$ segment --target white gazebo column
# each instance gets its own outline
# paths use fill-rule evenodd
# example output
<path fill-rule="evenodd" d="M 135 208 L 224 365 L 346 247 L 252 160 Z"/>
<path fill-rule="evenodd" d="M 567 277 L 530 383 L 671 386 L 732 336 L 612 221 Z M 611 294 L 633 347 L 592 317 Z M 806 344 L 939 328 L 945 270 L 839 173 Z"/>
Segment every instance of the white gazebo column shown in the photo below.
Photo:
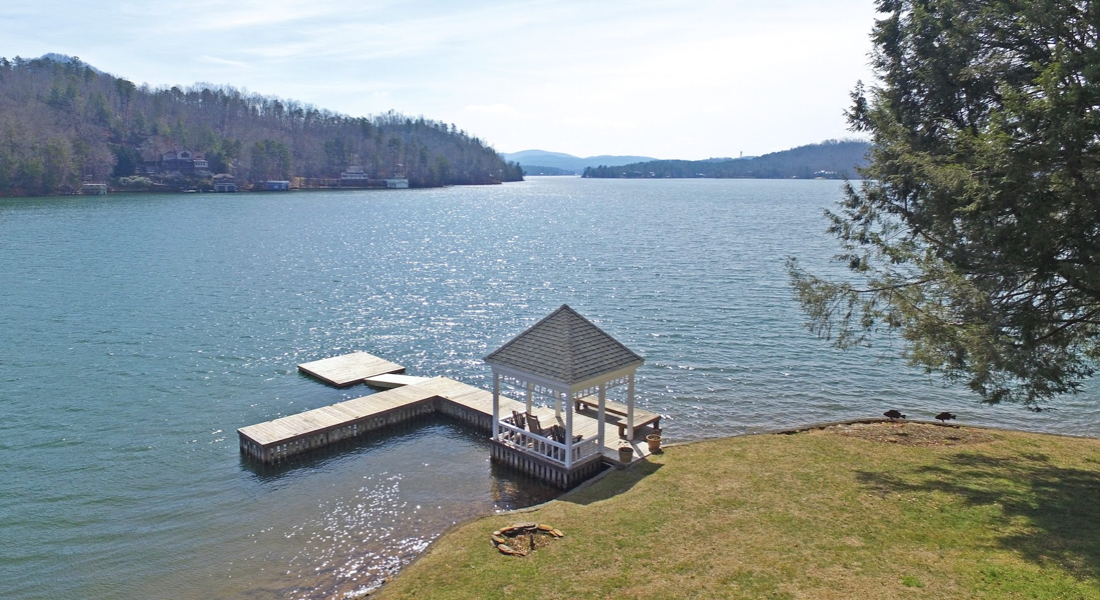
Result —
<path fill-rule="evenodd" d="M 529 413 L 532 411 L 533 405 L 533 383 L 528 382 L 526 386 L 526 412 Z"/>
<path fill-rule="evenodd" d="M 598 448 L 601 454 L 605 443 L 605 416 L 606 394 L 606 382 L 601 382 L 599 386 L 598 397 Z"/>
<path fill-rule="evenodd" d="M 627 437 L 628 441 L 632 441 L 634 438 L 634 374 L 631 373 L 628 380 L 627 399 Z"/>
<path fill-rule="evenodd" d="M 573 419 L 573 403 L 572 398 L 570 395 L 566 402 L 565 437 L 565 467 L 569 469 L 572 465 L 572 455 Z"/>
<path fill-rule="evenodd" d="M 562 404 L 563 392 L 559 391 L 555 391 L 555 416 L 560 419 L 561 418 Z"/>
<path fill-rule="evenodd" d="M 499 434 L 500 390 L 500 375 L 494 368 L 493 407 L 492 432 L 492 439 L 499 442 Z"/>

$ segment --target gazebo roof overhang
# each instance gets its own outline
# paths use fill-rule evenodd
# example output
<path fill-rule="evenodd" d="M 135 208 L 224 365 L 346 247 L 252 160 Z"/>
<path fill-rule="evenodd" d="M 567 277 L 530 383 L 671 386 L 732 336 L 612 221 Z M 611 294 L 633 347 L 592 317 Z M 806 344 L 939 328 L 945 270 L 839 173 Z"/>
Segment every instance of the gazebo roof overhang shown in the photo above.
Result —
<path fill-rule="evenodd" d="M 580 392 L 592 389 L 601 384 L 630 376 L 642 363 L 635 364 L 615 371 L 601 374 L 588 380 L 572 384 L 536 376 L 528 372 L 522 371 L 499 365 L 492 365 L 493 370 L 503 376 L 545 387 L 545 388 L 567 392 L 571 395 L 576 395 Z"/>
<path fill-rule="evenodd" d="M 483 359 L 499 373 L 548 387 L 573 393 L 632 374 L 645 360 L 564 303 L 562 306 Z"/>

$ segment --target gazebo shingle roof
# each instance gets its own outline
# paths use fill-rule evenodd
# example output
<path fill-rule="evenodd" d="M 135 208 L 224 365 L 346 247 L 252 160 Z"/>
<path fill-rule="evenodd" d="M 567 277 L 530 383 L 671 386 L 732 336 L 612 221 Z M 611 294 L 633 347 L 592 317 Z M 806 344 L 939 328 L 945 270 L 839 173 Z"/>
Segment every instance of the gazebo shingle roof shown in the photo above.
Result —
<path fill-rule="evenodd" d="M 633 365 L 640 365 L 645 360 L 629 349 L 565 304 L 561 307 L 486 357 L 485 362 L 522 371 L 554 381 L 572 385 Z"/>

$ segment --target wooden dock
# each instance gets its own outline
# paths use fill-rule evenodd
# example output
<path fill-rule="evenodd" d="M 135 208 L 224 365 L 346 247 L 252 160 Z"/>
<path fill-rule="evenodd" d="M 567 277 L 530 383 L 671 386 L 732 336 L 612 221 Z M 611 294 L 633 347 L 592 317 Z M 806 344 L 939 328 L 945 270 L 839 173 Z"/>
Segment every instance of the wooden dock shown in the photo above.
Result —
<path fill-rule="evenodd" d="M 356 352 L 349 354 L 297 365 L 300 371 L 336 387 L 347 387 L 381 375 L 388 374 L 401 373 L 405 371 L 404 367 L 365 352 Z"/>
<path fill-rule="evenodd" d="M 263 462 L 273 462 L 346 439 L 356 438 L 377 430 L 418 417 L 434 413 L 444 414 L 488 432 L 492 431 L 493 393 L 447 378 L 412 378 L 403 381 L 416 381 L 404 386 L 401 380 L 390 379 L 387 383 L 399 386 L 385 391 L 238 429 L 241 452 Z M 603 449 L 583 462 L 588 465 L 585 469 L 562 470 L 557 464 L 534 457 L 522 457 L 523 464 L 513 465 L 562 487 L 569 487 L 599 471 L 600 461 L 621 466 L 618 451 L 620 440 L 609 426 Z M 573 433 L 587 438 L 597 437 L 598 423 L 593 410 L 574 414 Z M 535 407 L 532 411 L 546 428 L 556 423 L 564 427 L 563 419 L 558 417 L 553 408 Z M 648 428 L 636 428 L 636 439 L 629 441 L 635 450 L 634 460 L 640 460 L 649 454 L 644 436 Z M 494 443 L 493 459 L 510 464 L 516 461 L 516 452 L 507 452 L 506 444 Z M 525 404 L 508 398 L 501 398 L 500 412 L 502 416 L 525 411 Z M 618 425 L 622 417 L 609 414 L 604 421 L 613 426 Z M 328 369 L 323 379 L 328 381 L 334 372 Z"/>
<path fill-rule="evenodd" d="M 437 377 L 415 385 L 398 387 L 390 390 L 242 428 L 238 430 L 242 451 L 265 462 L 271 462 L 345 439 L 356 437 L 370 431 L 401 422 L 421 415 L 434 413 L 438 410 L 432 401 L 441 394 L 459 396 L 466 391 L 459 382 Z"/>

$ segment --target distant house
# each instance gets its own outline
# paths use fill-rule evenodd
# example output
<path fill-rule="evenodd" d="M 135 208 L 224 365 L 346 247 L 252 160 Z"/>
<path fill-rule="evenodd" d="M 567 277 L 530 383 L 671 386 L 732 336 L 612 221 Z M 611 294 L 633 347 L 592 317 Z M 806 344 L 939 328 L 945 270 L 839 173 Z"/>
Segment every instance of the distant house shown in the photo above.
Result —
<path fill-rule="evenodd" d="M 193 164 L 193 156 L 191 152 L 187 150 L 179 150 L 177 151 L 165 153 L 161 155 L 161 164 L 166 168 L 173 168 L 185 163 L 190 165 Z"/>
<path fill-rule="evenodd" d="M 345 183 L 364 184 L 368 181 L 369 177 L 362 166 L 349 166 L 341 175 L 341 183 Z"/>
<path fill-rule="evenodd" d="M 104 195 L 108 193 L 107 185 L 104 183 L 83 183 L 81 187 L 81 194 L 86 195 Z"/>
<path fill-rule="evenodd" d="M 228 174 L 219 174 L 213 176 L 214 190 L 216 192 L 237 192 L 237 186 L 233 177 Z"/>
<path fill-rule="evenodd" d="M 206 176 L 210 175 L 209 164 L 203 155 L 186 149 L 182 149 L 156 155 L 154 159 L 142 161 L 137 170 L 138 174 L 161 175 L 176 174 Z"/>
<path fill-rule="evenodd" d="M 391 179 L 384 179 L 386 188 L 395 189 L 404 189 L 409 187 L 408 179 L 404 178 L 395 178 Z"/>

